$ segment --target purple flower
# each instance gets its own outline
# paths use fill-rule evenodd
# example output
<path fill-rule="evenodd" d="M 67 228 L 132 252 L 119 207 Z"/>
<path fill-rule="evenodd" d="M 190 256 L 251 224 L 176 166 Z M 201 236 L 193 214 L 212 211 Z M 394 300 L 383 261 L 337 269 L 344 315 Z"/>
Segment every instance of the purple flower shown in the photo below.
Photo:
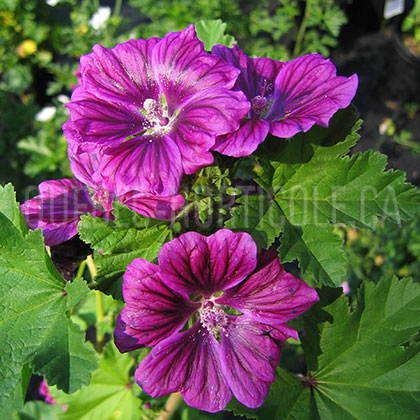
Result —
<path fill-rule="evenodd" d="M 34 229 L 41 228 L 43 232 L 45 240 L 45 244 L 49 246 L 57 245 L 68 240 L 77 234 L 77 226 L 82 214 L 90 213 L 97 217 L 104 217 L 107 212 L 97 209 L 91 200 L 89 190 L 86 186 L 76 179 L 61 179 L 59 180 L 51 180 L 42 182 L 39 186 L 40 195 L 26 201 L 21 205 L 21 209 L 24 215 L 29 228 Z"/>
<path fill-rule="evenodd" d="M 316 292 L 301 280 L 284 271 L 278 260 L 277 253 L 266 252 L 257 257 L 257 247 L 250 235 L 223 229 L 208 237 L 190 231 L 163 245 L 156 265 L 142 259 L 135 259 L 128 267 L 124 277 L 123 292 L 126 306 L 117 319 L 117 324 L 114 334 L 116 345 L 122 353 L 146 346 L 153 346 L 152 350 L 140 364 L 135 373 L 135 381 L 152 397 L 160 397 L 169 393 L 180 391 L 187 404 L 211 412 L 223 410 L 233 394 L 239 401 L 249 407 L 258 407 L 263 403 L 270 385 L 275 379 L 275 370 L 280 359 L 282 344 L 288 337 L 297 338 L 297 332 L 285 324 L 305 311 L 318 299 Z"/>
<path fill-rule="evenodd" d="M 131 191 L 118 197 L 111 191 L 104 188 L 96 174 L 102 158 L 100 151 L 93 153 L 82 152 L 76 147 L 70 146 L 68 151 L 72 173 L 79 179 L 65 179 L 44 181 L 39 186 L 40 195 L 26 201 L 20 206 L 30 229 L 42 228 L 46 245 L 50 246 L 57 245 L 68 240 L 77 234 L 77 228 L 81 215 L 89 213 L 96 217 L 112 219 L 112 201 L 117 200 L 133 210 L 148 217 L 163 219 L 170 219 L 181 209 L 184 203 L 184 196 L 178 195 L 165 197 L 154 194 L 140 193 L 136 191 Z"/>
<path fill-rule="evenodd" d="M 336 69 L 329 59 L 324 59 L 320 54 L 309 54 L 284 63 L 267 58 L 250 58 L 238 47 L 229 48 L 222 46 L 214 46 L 211 52 L 241 70 L 233 90 L 244 92 L 251 104 L 251 108 L 246 117 L 241 121 L 239 129 L 235 132 L 218 137 L 212 149 L 226 155 L 238 157 L 251 154 L 265 139 L 268 133 L 281 138 L 289 138 L 302 131 L 306 132 L 315 124 L 326 127 L 330 119 L 338 109 L 348 107 L 356 92 L 358 84 L 358 78 L 356 74 L 349 77 L 336 76 Z"/>
<path fill-rule="evenodd" d="M 92 53 L 81 58 L 80 73 L 80 85 L 76 88 L 68 105 L 70 112 L 70 121 L 64 124 L 63 129 L 69 142 L 77 144 L 85 151 L 93 152 L 103 148 L 103 158 L 98 172 L 106 187 L 117 195 L 132 191 L 170 196 L 176 194 L 183 173 L 192 174 L 200 168 L 213 162 L 213 156 L 209 150 L 214 144 L 216 137 L 237 130 L 240 119 L 248 112 L 250 105 L 242 92 L 231 92 L 240 71 L 216 56 L 206 53 L 202 43 L 196 36 L 193 25 L 182 31 L 167 34 L 163 39 L 131 40 L 110 49 L 95 45 Z"/>

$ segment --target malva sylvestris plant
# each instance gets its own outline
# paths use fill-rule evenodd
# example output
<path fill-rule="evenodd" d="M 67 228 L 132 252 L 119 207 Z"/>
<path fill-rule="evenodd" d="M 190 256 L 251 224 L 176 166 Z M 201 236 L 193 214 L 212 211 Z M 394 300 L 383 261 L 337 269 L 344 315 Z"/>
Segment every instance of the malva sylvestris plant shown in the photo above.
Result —
<path fill-rule="evenodd" d="M 39 185 L 40 194 L 18 206 L 10 185 L 0 190 L 0 264 L 5 274 L 0 286 L 2 300 L 0 324 L 1 355 L 0 413 L 5 419 L 21 408 L 29 374 L 44 374 L 43 395 L 67 408 L 57 416 L 64 419 L 99 418 L 105 413 L 128 419 L 169 419 L 178 409 L 179 417 L 195 418 L 191 406 L 211 413 L 217 419 L 224 408 L 254 418 L 340 419 L 345 411 L 358 420 L 397 414 L 409 419 L 417 418 L 420 387 L 408 378 L 403 385 L 401 369 L 414 370 L 418 351 L 411 342 L 420 324 L 420 290 L 408 279 L 384 279 L 376 285 L 362 285 L 359 295 L 350 289 L 354 309 L 351 313 L 340 285 L 344 283 L 346 262 L 334 225 L 374 228 L 378 217 L 401 223 L 419 213 L 420 197 L 416 188 L 405 183 L 402 172 L 384 171 L 386 162 L 380 153 L 347 154 L 357 141 L 360 123 L 351 102 L 357 90 L 358 76 L 337 76 L 334 64 L 316 53 L 281 62 L 265 57 L 250 58 L 237 46 L 215 45 L 207 52 L 192 25 L 179 32 L 168 33 L 164 38 L 129 40 L 110 49 L 97 45 L 79 61 L 78 82 L 68 105 L 70 120 L 63 125 L 73 178 L 45 181 Z M 60 257 L 78 260 L 78 268 L 66 281 L 60 273 Z M 73 322 L 96 331 L 95 352 L 84 342 L 84 334 Z M 83 242 L 91 247 L 86 261 L 79 262 L 80 254 L 70 255 Z M 257 194 L 246 194 L 246 183 L 257 187 Z M 282 264 L 297 261 L 291 274 Z M 206 213 L 206 224 L 196 215 Z M 373 410 L 372 400 L 382 401 Z M 53 410 L 42 403 L 39 410 Z M 358 405 L 348 403 L 357 396 Z"/>

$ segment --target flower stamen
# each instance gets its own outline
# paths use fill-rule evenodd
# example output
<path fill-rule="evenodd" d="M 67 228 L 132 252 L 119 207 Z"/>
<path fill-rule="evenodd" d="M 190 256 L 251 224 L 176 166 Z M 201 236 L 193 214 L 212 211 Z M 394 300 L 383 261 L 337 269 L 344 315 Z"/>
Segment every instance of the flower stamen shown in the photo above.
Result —
<path fill-rule="evenodd" d="M 172 127 L 173 118 L 171 119 L 168 114 L 167 105 L 166 107 L 165 103 L 162 104 L 151 98 L 147 98 L 143 104 L 143 108 L 141 112 L 148 122 L 145 123 L 146 133 L 149 134 L 168 134 Z"/>
<path fill-rule="evenodd" d="M 265 96 L 266 94 L 272 90 L 272 83 L 267 83 L 266 79 L 263 80 L 265 81 L 259 83 L 259 87 L 261 90 L 261 94 L 254 97 L 253 97 L 251 101 L 252 109 L 258 116 L 264 112 L 266 112 L 268 109 L 270 102 Z"/>
<path fill-rule="evenodd" d="M 228 319 L 226 314 L 223 310 L 221 306 L 207 299 L 202 305 L 198 312 L 201 325 L 211 334 L 217 339 L 219 332 L 227 336 L 228 334 L 226 327 L 228 322 Z"/>

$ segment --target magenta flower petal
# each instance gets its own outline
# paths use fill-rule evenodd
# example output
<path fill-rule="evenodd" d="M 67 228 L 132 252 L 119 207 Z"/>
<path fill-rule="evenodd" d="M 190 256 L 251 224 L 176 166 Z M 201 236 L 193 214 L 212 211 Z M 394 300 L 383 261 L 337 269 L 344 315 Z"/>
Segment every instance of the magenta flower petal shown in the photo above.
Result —
<path fill-rule="evenodd" d="M 164 220 L 172 219 L 182 208 L 185 200 L 183 196 L 179 194 L 172 196 L 164 196 L 134 192 L 124 194 L 120 197 L 120 201 L 125 204 L 128 208 L 148 217 Z"/>
<path fill-rule="evenodd" d="M 21 208 L 29 228 L 34 229 L 41 228 L 43 232 L 45 240 L 45 244 L 49 246 L 56 245 L 69 239 L 77 234 L 77 226 L 81 215 L 87 213 L 96 213 L 97 209 L 90 199 L 89 192 L 86 186 L 74 179 L 63 179 L 42 182 L 39 186 L 40 194 L 22 204 Z"/>
<path fill-rule="evenodd" d="M 172 335 L 181 329 L 192 314 L 200 305 L 171 290 L 161 279 L 158 266 L 142 259 L 136 259 L 127 266 L 127 270 L 124 275 L 123 290 L 123 296 L 127 305 L 117 318 L 117 326 L 114 334 L 116 347 L 122 352 L 126 352 L 140 347 L 156 345 L 168 335 Z"/>
<path fill-rule="evenodd" d="M 156 79 L 167 100 L 170 113 L 174 112 L 189 96 L 199 91 L 210 87 L 217 86 L 228 89 L 232 88 L 238 76 L 239 71 L 218 58 L 207 53 L 204 49 L 203 44 L 196 36 L 194 26 L 191 25 L 182 31 L 167 34 L 153 49 L 151 65 Z"/>
<path fill-rule="evenodd" d="M 203 153 L 204 150 L 208 150 L 214 144 L 216 136 L 234 131 L 238 129 L 240 120 L 248 111 L 250 106 L 242 92 L 231 92 L 225 89 L 217 87 L 213 87 L 198 92 L 189 98 L 183 106 L 181 111 L 178 116 L 178 123 L 174 133 L 174 137 L 180 149 L 183 159 L 184 172 L 188 174 L 193 173 L 206 164 L 212 163 L 213 158 L 210 152 Z M 200 160 L 197 161 L 197 155 L 200 155 Z"/>
<path fill-rule="evenodd" d="M 112 49 L 108 49 L 99 45 L 95 45 L 91 54 L 82 56 L 80 65 L 81 83 L 87 91 L 92 92 L 95 96 L 108 102 L 112 102 L 117 104 L 134 105 L 141 106 L 145 99 L 153 97 L 157 99 L 156 83 L 151 75 L 150 66 L 151 54 L 155 45 L 161 40 L 158 38 L 151 38 L 147 40 L 132 40 L 118 45 Z"/>
<path fill-rule="evenodd" d="M 49 391 L 47 383 L 45 379 L 44 378 L 39 387 L 39 394 L 45 398 L 45 402 L 52 405 L 56 405 L 57 403 L 52 396 Z"/>
<path fill-rule="evenodd" d="M 269 85 L 273 83 L 278 73 L 283 66 L 284 68 L 284 63 L 279 61 L 263 57 L 261 58 L 249 58 L 236 44 L 232 49 L 221 45 L 217 45 L 212 48 L 212 53 L 229 63 L 241 71 L 233 89 L 243 91 L 250 100 L 256 96 L 261 94 L 261 88 L 264 86 L 270 90 Z"/>
<path fill-rule="evenodd" d="M 127 106 L 120 104 L 107 103 L 95 98 L 90 100 L 76 100 L 72 95 L 72 102 L 66 105 L 70 109 L 71 121 L 64 123 L 63 127 L 63 131 L 66 137 L 69 142 L 78 142 L 81 147 L 85 150 L 97 150 L 98 146 L 122 143 L 126 138 L 144 131 L 143 125 L 145 120 L 137 108 L 131 105 Z"/>
<path fill-rule="evenodd" d="M 219 136 L 216 140 L 216 142 L 212 149 L 222 154 L 235 157 L 247 156 L 254 152 L 262 141 L 264 140 L 269 132 L 270 124 L 264 120 L 242 119 L 240 128 L 236 131 L 224 136 Z"/>
<path fill-rule="evenodd" d="M 297 331 L 290 327 L 289 327 L 285 324 L 276 324 L 278 325 L 273 325 L 273 328 L 270 333 L 270 336 L 276 340 L 281 342 L 286 340 L 289 338 L 294 338 L 292 339 L 297 340 L 299 339 L 299 335 Z"/>
<path fill-rule="evenodd" d="M 68 149 L 68 154 L 70 162 L 70 167 L 73 174 L 79 181 L 92 188 L 96 188 L 97 184 L 92 179 L 94 174 L 99 167 L 102 154 L 100 150 L 95 153 L 90 153 L 81 151 L 77 145 L 78 144 L 70 143 Z"/>
<path fill-rule="evenodd" d="M 159 255 L 159 264 L 162 269 L 170 287 L 181 292 L 193 294 L 197 293 L 207 297 L 214 292 L 229 289 L 240 282 L 253 271 L 256 265 L 256 244 L 248 233 L 235 233 L 223 228 L 207 238 L 195 232 L 188 232 L 166 244 L 162 248 Z"/>
<path fill-rule="evenodd" d="M 330 119 L 338 109 L 347 107 L 351 102 L 356 92 L 358 84 L 358 78 L 356 74 L 349 77 L 336 76 L 336 69 L 329 59 L 325 59 L 318 54 L 310 54 L 297 58 L 288 63 L 281 69 L 276 78 L 272 106 L 265 119 L 273 123 L 271 133 L 276 136 L 288 138 L 301 131 L 307 132 L 314 124 L 327 127 Z"/>
<path fill-rule="evenodd" d="M 46 403 L 53 405 L 58 405 L 58 404 L 54 399 L 50 393 L 49 390 L 47 383 L 45 379 L 44 378 L 39 387 L 39 394 L 44 397 Z M 68 409 L 68 405 L 61 405 L 63 411 L 64 411 Z"/>
<path fill-rule="evenodd" d="M 100 168 L 95 178 L 98 183 L 102 179 L 107 190 L 113 191 L 117 196 L 135 190 L 135 191 L 168 196 L 176 194 L 182 174 L 181 158 L 178 147 L 169 136 L 143 136 L 133 138 L 114 148 L 110 151 L 106 150 L 102 160 Z"/>
<path fill-rule="evenodd" d="M 275 379 L 275 370 L 279 362 L 281 354 L 281 350 L 279 344 L 270 335 L 271 327 L 256 323 L 242 316 L 238 317 L 229 316 L 229 321 L 226 327 L 227 334 L 221 334 L 221 356 L 222 368 L 231 389 L 237 400 L 246 406 L 252 408 L 258 407 L 264 402 L 270 386 Z"/>
<path fill-rule="evenodd" d="M 191 328 L 181 333 L 173 335 L 156 345 L 140 364 L 135 373 L 135 380 L 143 389 L 147 393 L 154 397 L 160 397 L 169 393 L 180 391 L 186 403 L 199 409 L 211 412 L 220 411 L 226 406 L 231 397 L 231 393 L 221 370 L 219 351 L 219 344 L 213 336 L 209 334 L 197 323 Z"/>
<path fill-rule="evenodd" d="M 310 308 L 312 304 L 319 300 L 317 293 L 302 280 L 295 277 L 284 270 L 277 257 L 269 263 L 265 265 L 260 269 L 257 268 L 253 274 L 244 281 L 235 287 L 226 291 L 223 296 L 217 299 L 216 303 L 233 307 L 244 313 L 247 317 L 255 321 L 271 325 L 280 324 L 284 324 L 288 321 L 298 316 Z"/>

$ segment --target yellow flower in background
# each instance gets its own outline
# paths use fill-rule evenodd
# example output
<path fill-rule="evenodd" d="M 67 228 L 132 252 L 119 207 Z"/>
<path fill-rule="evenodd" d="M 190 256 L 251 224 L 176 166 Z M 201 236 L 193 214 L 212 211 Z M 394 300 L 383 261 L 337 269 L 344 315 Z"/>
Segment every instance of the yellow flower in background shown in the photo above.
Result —
<path fill-rule="evenodd" d="M 22 58 L 24 58 L 36 52 L 37 50 L 37 44 L 32 40 L 28 39 L 23 41 L 18 45 L 16 52 Z"/>

